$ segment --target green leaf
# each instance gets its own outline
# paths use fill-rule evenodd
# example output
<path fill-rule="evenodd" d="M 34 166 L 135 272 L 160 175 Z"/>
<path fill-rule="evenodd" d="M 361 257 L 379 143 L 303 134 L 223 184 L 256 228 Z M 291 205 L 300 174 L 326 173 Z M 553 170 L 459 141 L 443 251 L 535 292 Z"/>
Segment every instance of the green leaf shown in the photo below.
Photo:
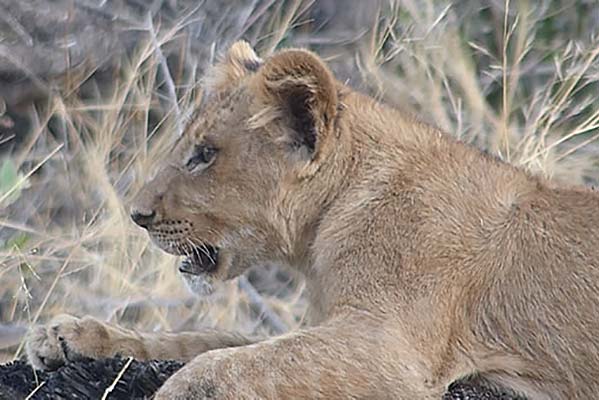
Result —
<path fill-rule="evenodd" d="M 22 190 L 28 188 L 29 184 L 27 180 L 23 178 L 23 174 L 19 172 L 13 160 L 6 158 L 0 166 L 0 196 L 1 202 L 4 207 L 16 201 L 20 197 Z"/>
<path fill-rule="evenodd" d="M 4 247 L 8 250 L 16 250 L 23 251 L 27 244 L 30 239 L 30 236 L 25 233 L 20 233 L 13 236 L 7 240 Z"/>

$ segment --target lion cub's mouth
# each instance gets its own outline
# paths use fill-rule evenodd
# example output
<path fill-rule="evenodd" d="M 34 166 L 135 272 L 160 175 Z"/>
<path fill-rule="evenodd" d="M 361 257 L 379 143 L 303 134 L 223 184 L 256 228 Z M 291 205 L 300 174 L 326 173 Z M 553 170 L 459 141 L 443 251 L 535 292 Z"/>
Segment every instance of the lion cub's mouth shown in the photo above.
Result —
<path fill-rule="evenodd" d="M 179 271 L 183 273 L 198 275 L 213 272 L 217 269 L 219 258 L 219 248 L 205 244 L 200 246 L 194 246 L 189 255 L 184 258 L 179 266 Z"/>

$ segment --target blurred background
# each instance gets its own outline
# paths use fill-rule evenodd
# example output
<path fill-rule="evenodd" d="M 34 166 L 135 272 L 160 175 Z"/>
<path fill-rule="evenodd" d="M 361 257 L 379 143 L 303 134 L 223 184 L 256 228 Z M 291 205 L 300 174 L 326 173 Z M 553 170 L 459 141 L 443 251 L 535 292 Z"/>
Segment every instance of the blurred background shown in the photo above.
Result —
<path fill-rule="evenodd" d="M 179 330 L 210 326 L 250 333 L 274 334 L 301 325 L 305 311 L 302 280 L 274 266 L 258 266 L 242 279 L 228 282 L 212 298 L 196 299 L 187 292 L 176 273 L 177 259 L 154 248 L 144 233 L 129 221 L 128 206 L 149 171 L 202 96 L 201 76 L 208 67 L 237 39 L 249 40 L 262 56 L 289 46 L 310 48 L 326 59 L 341 81 L 402 109 L 420 114 L 425 120 L 512 163 L 563 182 L 593 186 L 599 182 L 599 38 L 599 3 L 595 0 L 517 0 L 460 1 L 414 0 L 391 1 L 365 0 L 0 0 L 0 362 L 21 355 L 23 335 L 31 324 L 42 323 L 58 313 L 86 314 L 141 330 Z"/>

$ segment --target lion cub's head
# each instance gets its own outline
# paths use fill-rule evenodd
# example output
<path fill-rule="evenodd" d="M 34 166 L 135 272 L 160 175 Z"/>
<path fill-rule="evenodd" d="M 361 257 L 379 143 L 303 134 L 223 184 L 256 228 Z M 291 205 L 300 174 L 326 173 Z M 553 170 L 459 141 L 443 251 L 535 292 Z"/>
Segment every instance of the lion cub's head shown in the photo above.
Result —
<path fill-rule="evenodd" d="M 249 266 L 269 262 L 293 262 L 305 252 L 309 243 L 300 243 L 314 221 L 327 194 L 330 179 L 322 176 L 338 137 L 338 84 L 322 61 L 311 53 L 301 50 L 282 51 L 262 61 L 246 42 L 238 42 L 232 46 L 222 61 L 213 67 L 206 80 L 207 101 L 188 124 L 183 135 L 174 144 L 156 176 L 142 189 L 133 206 L 132 217 L 136 223 L 147 230 L 155 243 L 169 253 L 184 256 L 179 268 L 192 290 L 199 293 L 210 293 L 214 279 L 227 279 L 239 275 Z"/>

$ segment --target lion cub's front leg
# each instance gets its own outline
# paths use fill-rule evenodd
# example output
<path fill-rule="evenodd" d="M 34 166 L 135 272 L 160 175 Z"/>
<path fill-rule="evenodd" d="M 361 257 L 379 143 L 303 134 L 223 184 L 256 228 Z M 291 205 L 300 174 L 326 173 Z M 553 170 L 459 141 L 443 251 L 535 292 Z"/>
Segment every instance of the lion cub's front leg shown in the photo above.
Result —
<path fill-rule="evenodd" d="M 254 399 L 350 399 L 368 398 L 375 399 L 440 399 L 444 390 L 444 385 L 424 385 L 428 374 L 416 363 L 410 364 L 419 358 L 414 352 L 413 347 L 395 339 L 383 328 L 379 329 L 362 319 L 356 318 L 298 331 L 279 337 L 248 346 L 210 351 L 197 357 L 172 376 L 157 393 L 155 400 L 190 399 L 245 400 Z"/>
<path fill-rule="evenodd" d="M 117 355 L 130 356 L 140 360 L 157 359 L 167 359 L 187 361 L 204 352 L 213 349 L 244 345 L 257 341 L 234 333 L 211 330 L 204 330 L 196 332 L 168 333 L 141 333 L 124 329 L 102 322 L 90 317 L 79 318 L 67 315 L 61 315 L 51 320 L 48 324 L 33 328 L 26 339 L 25 348 L 30 363 L 37 369 L 56 369 L 68 361 L 76 360 L 83 357 L 96 358 L 111 357 Z"/>

